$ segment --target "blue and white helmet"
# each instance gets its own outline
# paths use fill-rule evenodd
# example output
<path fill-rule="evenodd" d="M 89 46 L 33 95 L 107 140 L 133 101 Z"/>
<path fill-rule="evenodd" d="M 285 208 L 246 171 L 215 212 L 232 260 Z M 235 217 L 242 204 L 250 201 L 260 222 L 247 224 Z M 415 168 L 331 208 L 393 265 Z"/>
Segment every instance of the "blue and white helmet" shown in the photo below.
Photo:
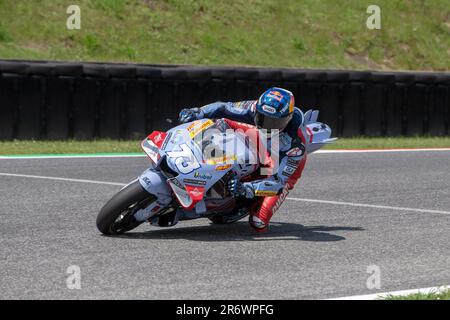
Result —
<path fill-rule="evenodd" d="M 264 92 L 259 99 L 256 106 L 255 124 L 258 128 L 270 130 L 275 129 L 282 131 L 288 124 L 293 117 L 295 102 L 293 94 L 289 91 L 281 88 L 273 87 Z"/>

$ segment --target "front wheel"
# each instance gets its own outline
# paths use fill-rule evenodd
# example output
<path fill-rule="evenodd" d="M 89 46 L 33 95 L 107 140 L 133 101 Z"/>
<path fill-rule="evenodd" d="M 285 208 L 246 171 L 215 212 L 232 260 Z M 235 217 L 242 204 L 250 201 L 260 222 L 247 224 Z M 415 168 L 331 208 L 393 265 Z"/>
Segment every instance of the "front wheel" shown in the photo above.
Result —
<path fill-rule="evenodd" d="M 136 211 L 147 206 L 157 199 L 154 196 L 148 193 L 141 185 L 139 181 L 135 181 L 124 188 L 111 198 L 103 207 L 100 211 L 97 217 L 96 222 L 97 227 L 100 232 L 106 235 L 120 234 L 133 229 L 137 227 L 140 223 L 135 220 L 133 216 Z"/>

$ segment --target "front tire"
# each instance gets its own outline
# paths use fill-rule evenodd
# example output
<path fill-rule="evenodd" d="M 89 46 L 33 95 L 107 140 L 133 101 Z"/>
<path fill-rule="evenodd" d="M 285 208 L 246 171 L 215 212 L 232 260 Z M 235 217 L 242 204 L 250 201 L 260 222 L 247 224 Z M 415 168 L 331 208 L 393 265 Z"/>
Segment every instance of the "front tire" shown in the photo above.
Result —
<path fill-rule="evenodd" d="M 120 234 L 133 229 L 141 223 L 136 222 L 133 216 L 136 211 L 142 207 L 146 207 L 152 202 L 156 200 L 154 196 L 150 194 L 143 188 L 138 180 L 128 185 L 112 197 L 103 207 L 100 211 L 97 217 L 96 222 L 97 227 L 100 232 L 106 235 Z"/>

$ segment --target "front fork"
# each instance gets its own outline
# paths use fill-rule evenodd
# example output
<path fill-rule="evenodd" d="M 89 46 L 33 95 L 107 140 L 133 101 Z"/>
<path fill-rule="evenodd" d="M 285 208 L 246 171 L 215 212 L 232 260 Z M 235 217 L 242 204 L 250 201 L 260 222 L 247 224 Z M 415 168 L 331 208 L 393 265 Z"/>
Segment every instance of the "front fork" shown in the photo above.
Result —
<path fill-rule="evenodd" d="M 149 193 L 156 197 L 156 201 L 150 204 L 146 207 L 137 211 L 134 215 L 135 219 L 140 222 L 146 221 L 160 212 L 172 203 L 173 199 L 171 191 L 166 181 L 166 179 L 161 172 L 156 169 L 151 168 L 144 171 L 138 179 L 142 187 Z"/>

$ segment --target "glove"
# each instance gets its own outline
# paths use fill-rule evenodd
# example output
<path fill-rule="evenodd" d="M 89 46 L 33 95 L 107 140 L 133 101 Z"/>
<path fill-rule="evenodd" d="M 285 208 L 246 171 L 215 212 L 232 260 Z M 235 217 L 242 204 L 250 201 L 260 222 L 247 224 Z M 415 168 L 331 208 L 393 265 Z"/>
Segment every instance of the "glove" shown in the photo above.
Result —
<path fill-rule="evenodd" d="M 203 114 L 201 110 L 198 108 L 186 109 L 186 108 L 182 110 L 179 115 L 179 122 L 184 123 L 185 123 L 203 118 Z"/>
<path fill-rule="evenodd" d="M 249 199 L 253 198 L 254 196 L 254 191 L 250 184 L 243 183 L 237 178 L 232 178 L 228 183 L 228 188 L 231 193 L 236 197 L 245 197 Z"/>

